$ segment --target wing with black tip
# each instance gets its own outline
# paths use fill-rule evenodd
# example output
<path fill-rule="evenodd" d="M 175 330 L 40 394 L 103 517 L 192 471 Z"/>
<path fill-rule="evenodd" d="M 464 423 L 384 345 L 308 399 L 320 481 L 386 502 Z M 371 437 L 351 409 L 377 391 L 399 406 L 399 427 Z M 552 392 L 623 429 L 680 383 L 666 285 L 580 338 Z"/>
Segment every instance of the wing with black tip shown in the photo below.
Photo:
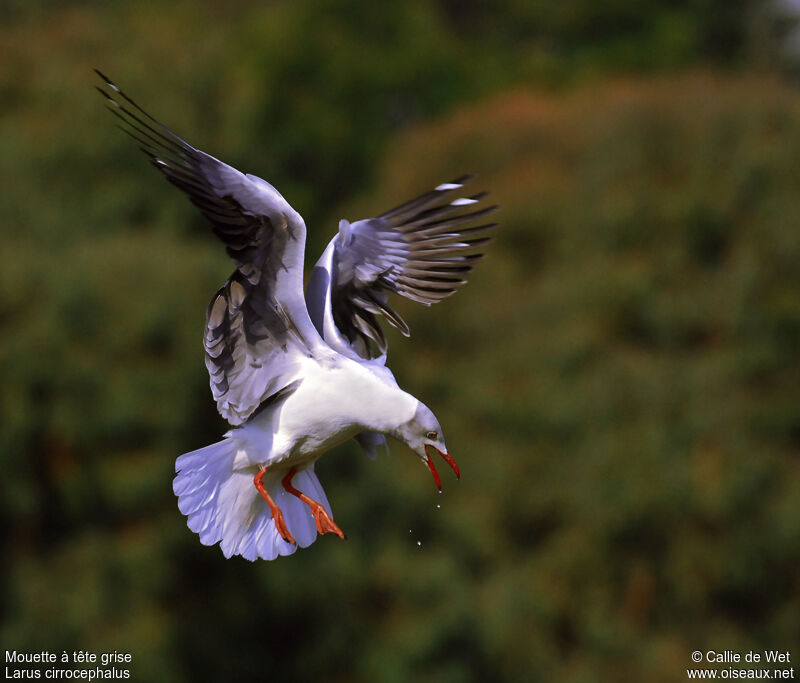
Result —
<path fill-rule="evenodd" d="M 382 316 L 405 335 L 409 334 L 408 325 L 388 304 L 388 293 L 392 292 L 428 306 L 454 294 L 466 281 L 466 277 L 483 255 L 480 250 L 491 240 L 490 233 L 496 225 L 482 220 L 499 207 L 482 204 L 486 192 L 462 197 L 462 188 L 471 176 L 464 176 L 438 186 L 431 191 L 377 217 L 351 223 L 341 220 L 339 233 L 330 244 L 315 268 L 306 291 L 307 304 L 317 330 L 329 344 L 341 352 L 364 358 L 372 357 L 370 342 L 374 342 L 382 355 L 386 350 L 386 340 L 378 320 Z"/>
<path fill-rule="evenodd" d="M 212 224 L 214 233 L 222 240 L 237 267 L 225 284 L 217 291 L 207 309 L 204 345 L 212 392 L 221 414 L 233 425 L 243 424 L 264 400 L 296 379 L 297 358 L 323 343 L 310 321 L 303 296 L 303 260 L 306 232 L 302 218 L 270 184 L 256 176 L 245 174 L 192 146 L 148 114 L 106 77 L 97 72 L 105 83 L 99 90 L 106 99 L 109 108 L 121 122 L 120 127 L 135 140 L 154 165 L 199 208 Z"/>

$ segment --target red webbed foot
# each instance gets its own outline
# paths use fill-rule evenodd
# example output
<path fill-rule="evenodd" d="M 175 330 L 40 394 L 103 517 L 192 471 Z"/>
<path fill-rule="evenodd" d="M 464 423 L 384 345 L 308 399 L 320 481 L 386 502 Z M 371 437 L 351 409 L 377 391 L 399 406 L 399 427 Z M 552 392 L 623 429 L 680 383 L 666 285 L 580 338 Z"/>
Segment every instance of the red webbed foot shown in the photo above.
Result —
<path fill-rule="evenodd" d="M 319 534 L 334 533 L 344 540 L 346 537 L 342 531 L 331 518 L 325 508 L 322 504 L 312 499 L 290 484 L 297 472 L 297 468 L 293 467 L 281 482 L 286 491 L 295 496 L 310 507 L 314 517 L 317 530 Z"/>

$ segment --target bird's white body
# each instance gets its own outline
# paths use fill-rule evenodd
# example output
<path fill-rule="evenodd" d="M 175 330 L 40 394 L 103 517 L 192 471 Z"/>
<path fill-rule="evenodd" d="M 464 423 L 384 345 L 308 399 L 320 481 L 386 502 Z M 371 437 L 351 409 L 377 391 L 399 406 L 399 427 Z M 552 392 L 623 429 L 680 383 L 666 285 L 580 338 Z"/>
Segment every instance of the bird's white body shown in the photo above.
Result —
<path fill-rule="evenodd" d="M 383 433 L 391 432 L 395 425 L 411 421 L 420 405 L 418 400 L 398 387 L 390 373 L 382 372 L 383 367 L 360 363 L 335 353 L 328 353 L 320 360 L 308 356 L 300 362 L 298 369 L 299 385 L 283 398 L 270 402 L 244 425 L 227 433 L 224 441 L 180 457 L 176 465 L 178 472 L 174 485 L 181 511 L 189 517 L 189 525 L 206 545 L 220 542 L 226 557 L 237 553 L 248 559 L 272 559 L 278 555 L 294 553 L 296 546 L 284 541 L 253 483 L 253 478 L 264 466 L 268 467 L 264 481 L 266 489 L 283 511 L 287 527 L 300 548 L 315 541 L 317 531 L 305 505 L 281 487 L 281 480 L 293 467 L 299 471 L 294 483 L 299 490 L 322 503 L 330 515 L 330 506 L 314 471 L 314 463 L 325 452 L 365 430 Z"/>
<path fill-rule="evenodd" d="M 251 464 L 288 467 L 303 465 L 318 458 L 321 454 L 366 429 L 386 433 L 396 425 L 411 420 L 419 403 L 417 399 L 399 388 L 393 379 L 382 377 L 367 365 L 354 361 L 339 354 L 331 354 L 321 362 L 313 358 L 303 359 L 298 370 L 299 386 L 284 399 L 266 407 L 242 427 L 234 432 L 240 440 L 252 441 L 254 446 L 248 454 Z"/>
<path fill-rule="evenodd" d="M 428 306 L 454 293 L 481 256 L 473 250 L 490 240 L 482 235 L 494 224 L 453 230 L 495 210 L 493 206 L 465 214 L 463 207 L 477 203 L 485 193 L 450 201 L 452 192 L 461 188 L 466 177 L 445 184 L 380 216 L 351 223 L 344 220 L 315 267 L 304 295 L 303 274 L 306 227 L 302 218 L 273 186 L 257 176 L 245 174 L 192 146 L 147 114 L 102 74 L 108 90 L 100 89 L 126 132 L 136 139 L 153 164 L 205 214 L 236 265 L 235 270 L 208 305 L 203 343 L 212 392 L 220 414 L 234 427 L 222 441 L 178 457 L 173 488 L 189 527 L 206 546 L 219 542 L 225 556 L 271 559 L 310 545 L 320 533 L 343 533 L 333 521 L 327 499 L 314 471 L 314 462 L 327 451 L 353 436 L 371 457 L 390 435 L 406 443 L 429 467 L 438 486 L 439 479 L 427 448 L 435 448 L 458 475 L 458 467 L 446 450 L 439 423 L 427 407 L 400 388 L 386 365 L 386 340 L 375 316 L 379 315 L 408 336 L 408 326 L 386 301 L 390 291 Z"/>

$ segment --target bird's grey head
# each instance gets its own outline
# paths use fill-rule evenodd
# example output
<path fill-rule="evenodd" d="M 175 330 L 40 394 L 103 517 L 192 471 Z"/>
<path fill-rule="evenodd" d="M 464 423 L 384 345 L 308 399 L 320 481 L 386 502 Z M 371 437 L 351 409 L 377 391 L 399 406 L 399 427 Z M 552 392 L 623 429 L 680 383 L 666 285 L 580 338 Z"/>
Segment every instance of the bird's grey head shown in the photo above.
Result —
<path fill-rule="evenodd" d="M 447 451 L 441 426 L 432 411 L 419 401 L 414 416 L 406 422 L 401 424 L 391 436 L 407 444 L 429 468 L 437 486 L 441 491 L 441 481 L 428 449 L 432 449 L 438 453 L 456 473 L 457 478 L 460 478 L 460 472 L 454 459 Z"/>

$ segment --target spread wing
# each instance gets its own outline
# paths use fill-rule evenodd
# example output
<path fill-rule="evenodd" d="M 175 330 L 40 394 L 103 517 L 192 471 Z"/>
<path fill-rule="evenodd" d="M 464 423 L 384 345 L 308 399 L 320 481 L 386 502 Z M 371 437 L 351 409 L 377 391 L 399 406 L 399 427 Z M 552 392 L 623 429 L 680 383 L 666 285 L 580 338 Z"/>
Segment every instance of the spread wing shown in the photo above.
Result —
<path fill-rule="evenodd" d="M 296 380 L 298 359 L 323 343 L 310 322 L 302 293 L 303 259 L 306 231 L 302 218 L 271 185 L 256 176 L 245 174 L 190 145 L 148 114 L 98 71 L 106 86 L 98 89 L 106 98 L 109 109 L 122 121 L 121 128 L 132 137 L 169 181 L 184 192 L 211 222 L 214 232 L 223 242 L 237 267 L 223 286 L 216 292 L 207 309 L 204 338 L 205 356 L 212 392 L 222 416 L 235 425 L 244 423 L 264 400 Z"/>
<path fill-rule="evenodd" d="M 466 277 L 483 255 L 478 251 L 492 239 L 488 234 L 497 224 L 479 223 L 481 219 L 496 210 L 497 206 L 479 206 L 487 192 L 461 198 L 456 194 L 471 177 L 464 176 L 438 186 L 431 191 L 377 217 L 350 223 L 341 220 L 339 233 L 329 245 L 313 272 L 306 291 L 306 297 L 313 321 L 323 338 L 338 351 L 362 358 L 371 358 L 370 341 L 376 343 L 381 355 L 386 352 L 386 340 L 378 321 L 379 314 L 405 335 L 410 335 L 407 323 L 388 305 L 388 293 L 392 292 L 428 306 L 452 295 L 466 282 Z"/>

